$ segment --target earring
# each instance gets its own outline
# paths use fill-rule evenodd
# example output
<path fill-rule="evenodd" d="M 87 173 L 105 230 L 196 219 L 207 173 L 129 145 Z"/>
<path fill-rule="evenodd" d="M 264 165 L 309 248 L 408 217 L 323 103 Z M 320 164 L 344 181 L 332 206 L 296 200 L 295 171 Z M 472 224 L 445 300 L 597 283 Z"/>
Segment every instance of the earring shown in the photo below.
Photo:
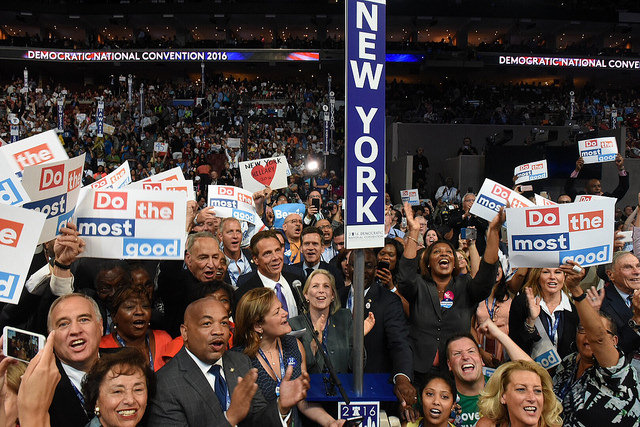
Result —
<path fill-rule="evenodd" d="M 97 405 L 94 409 L 94 413 L 96 417 L 100 417 L 100 409 Z"/>

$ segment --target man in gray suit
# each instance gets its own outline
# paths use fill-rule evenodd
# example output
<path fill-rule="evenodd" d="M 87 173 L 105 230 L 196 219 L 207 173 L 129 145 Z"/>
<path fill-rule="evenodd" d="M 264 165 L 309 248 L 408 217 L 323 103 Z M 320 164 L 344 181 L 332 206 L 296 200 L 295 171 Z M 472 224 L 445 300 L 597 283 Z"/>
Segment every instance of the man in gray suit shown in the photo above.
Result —
<path fill-rule="evenodd" d="M 181 331 L 185 345 L 175 357 L 158 372 L 157 392 L 150 405 L 149 426 L 202 426 L 243 425 L 286 426 L 292 407 L 305 398 L 309 385 L 309 377 L 305 372 L 295 380 L 291 380 L 292 365 L 288 369 L 280 387 L 280 396 L 275 402 L 267 403 L 256 385 L 257 370 L 252 368 L 249 358 L 241 352 L 226 352 L 230 335 L 228 313 L 222 304 L 213 298 L 207 297 L 191 303 L 186 309 Z"/>

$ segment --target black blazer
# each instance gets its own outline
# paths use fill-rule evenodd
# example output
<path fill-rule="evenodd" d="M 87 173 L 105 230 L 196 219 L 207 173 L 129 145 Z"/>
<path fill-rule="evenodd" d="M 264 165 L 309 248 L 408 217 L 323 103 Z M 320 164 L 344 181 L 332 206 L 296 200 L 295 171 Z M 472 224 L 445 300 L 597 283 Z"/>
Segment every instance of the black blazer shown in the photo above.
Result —
<path fill-rule="evenodd" d="M 169 426 L 188 426 L 192 427 L 223 426 L 229 426 L 213 389 L 198 366 L 183 347 L 170 362 L 157 372 L 157 393 L 148 406 L 149 416 L 148 425 L 156 427 Z M 276 400 L 268 404 L 258 388 L 252 400 L 249 413 L 239 426 L 251 426 L 255 425 L 281 427 L 280 418 Z M 241 352 L 227 351 L 222 357 L 225 377 L 231 396 L 239 378 L 245 375 L 252 367 L 250 359 Z"/>
<path fill-rule="evenodd" d="M 320 261 L 318 268 L 328 270 L 334 277 L 335 281 L 336 289 L 339 290 L 344 287 L 344 282 L 343 275 L 332 265 L 324 261 Z M 300 276 L 305 277 L 305 282 L 303 282 L 303 288 L 306 281 L 307 275 L 303 268 L 303 262 L 297 262 L 299 263 L 290 264 L 287 270 Z"/>
<path fill-rule="evenodd" d="M 529 314 L 528 302 L 525 293 L 521 292 L 512 300 L 509 316 L 509 335 L 513 340 L 521 349 L 530 354 L 532 350 L 534 343 L 541 339 L 539 334 L 544 332 L 538 331 L 531 333 L 527 331 L 524 324 Z M 572 310 L 571 312 L 564 311 L 557 330 L 558 338 L 558 342 L 556 348 L 561 359 L 577 350 L 571 346 L 575 342 L 577 326 L 579 322 L 579 318 L 574 304 L 570 302 Z M 540 315 L 540 319 L 545 328 L 549 327 L 550 318 L 542 309 Z"/>
<path fill-rule="evenodd" d="M 631 308 L 629 308 L 612 283 L 608 283 L 605 287 L 605 297 L 601 306 L 601 310 L 611 317 L 617 328 L 617 334 L 619 339 L 618 346 L 625 354 L 636 353 L 640 348 L 640 336 L 633 329 L 629 327 L 628 323 L 633 315 Z"/>
<path fill-rule="evenodd" d="M 400 298 L 395 294 L 374 282 L 370 287 L 364 299 L 365 304 L 364 311 L 365 319 L 371 311 L 375 317 L 375 324 L 373 328 L 364 338 L 364 342 L 367 358 L 364 371 L 370 373 L 390 373 L 394 375 L 400 373 L 407 375 L 411 380 L 413 376 L 413 359 L 408 337 L 408 325 L 405 318 Z M 346 307 L 350 287 L 344 287 L 339 293 L 342 305 Z"/>
<path fill-rule="evenodd" d="M 255 288 L 264 287 L 256 269 L 256 271 L 242 275 L 238 280 L 239 286 L 235 293 L 234 297 L 235 301 L 234 302 L 236 306 L 244 294 L 250 290 Z M 298 280 L 304 285 L 304 277 L 288 271 L 282 271 L 281 274 L 286 280 L 291 287 L 294 281 Z M 297 296 L 296 291 L 292 289 L 292 290 L 298 311 L 298 313 L 302 313 L 302 303 Z M 235 306 L 234 308 L 234 314 L 235 312 Z"/>
<path fill-rule="evenodd" d="M 51 427 L 84 427 L 90 420 L 85 411 L 80 400 L 77 395 L 69 378 L 63 368 L 59 360 L 56 357 L 56 364 L 61 375 L 60 380 L 56 387 L 52 402 L 49 409 Z"/>

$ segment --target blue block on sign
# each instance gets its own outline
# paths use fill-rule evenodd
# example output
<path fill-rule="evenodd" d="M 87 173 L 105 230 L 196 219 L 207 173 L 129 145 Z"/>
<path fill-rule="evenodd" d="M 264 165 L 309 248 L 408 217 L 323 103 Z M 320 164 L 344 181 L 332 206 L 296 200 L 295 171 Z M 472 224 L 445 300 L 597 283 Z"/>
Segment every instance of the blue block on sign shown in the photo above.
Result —
<path fill-rule="evenodd" d="M 123 251 L 122 255 L 126 257 L 147 258 L 160 258 L 175 257 L 182 254 L 181 243 L 180 239 L 163 239 L 141 238 L 123 238 Z"/>
<path fill-rule="evenodd" d="M 564 251 L 559 251 L 559 263 L 563 264 L 568 260 L 572 260 L 583 266 L 601 264 L 609 262 L 609 255 L 611 250 L 609 245 L 602 245 L 600 246 L 592 247 L 583 249 Z"/>
<path fill-rule="evenodd" d="M 14 296 L 20 276 L 10 273 L 4 272 L 0 272 L 0 301 L 7 301 L 11 300 Z"/>

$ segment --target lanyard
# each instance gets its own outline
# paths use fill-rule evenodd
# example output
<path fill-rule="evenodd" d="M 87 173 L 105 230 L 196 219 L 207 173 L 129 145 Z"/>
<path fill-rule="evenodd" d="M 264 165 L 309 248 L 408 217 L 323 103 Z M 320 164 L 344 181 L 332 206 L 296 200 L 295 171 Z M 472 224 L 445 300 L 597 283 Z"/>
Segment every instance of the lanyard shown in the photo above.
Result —
<path fill-rule="evenodd" d="M 150 341 L 149 337 L 149 333 L 147 332 L 145 339 L 146 340 L 146 344 L 149 350 L 149 357 L 150 367 L 153 372 L 154 370 L 154 363 L 151 351 Z M 119 336 L 117 332 L 115 332 L 115 337 L 121 347 L 127 347 L 126 342 Z"/>
<path fill-rule="evenodd" d="M 549 317 L 548 333 L 549 337 L 554 344 L 557 344 L 556 336 L 558 327 L 560 322 L 561 313 L 559 313 L 555 316 L 555 320 L 552 324 L 551 319 L 551 317 Z"/>
<path fill-rule="evenodd" d="M 281 382 L 285 375 L 285 368 L 282 350 L 281 349 L 279 343 L 277 343 L 277 347 L 279 359 L 280 367 L 280 376 L 279 378 L 274 369 L 272 368 L 271 364 L 264 353 L 260 347 L 258 350 L 260 355 L 263 359 L 273 374 L 276 379 L 276 383 L 277 383 L 275 391 L 277 396 L 279 396 L 279 390 Z"/>
<path fill-rule="evenodd" d="M 81 405 L 84 411 L 85 401 L 84 397 L 78 388 L 70 381 L 71 384 L 73 389 L 81 403 Z"/>
<path fill-rule="evenodd" d="M 488 313 L 491 320 L 494 320 L 494 316 L 496 309 L 497 311 L 496 304 L 496 299 L 494 296 L 493 301 L 491 308 L 489 308 L 489 302 L 488 304 L 489 298 L 485 299 L 485 303 L 487 310 Z"/>

